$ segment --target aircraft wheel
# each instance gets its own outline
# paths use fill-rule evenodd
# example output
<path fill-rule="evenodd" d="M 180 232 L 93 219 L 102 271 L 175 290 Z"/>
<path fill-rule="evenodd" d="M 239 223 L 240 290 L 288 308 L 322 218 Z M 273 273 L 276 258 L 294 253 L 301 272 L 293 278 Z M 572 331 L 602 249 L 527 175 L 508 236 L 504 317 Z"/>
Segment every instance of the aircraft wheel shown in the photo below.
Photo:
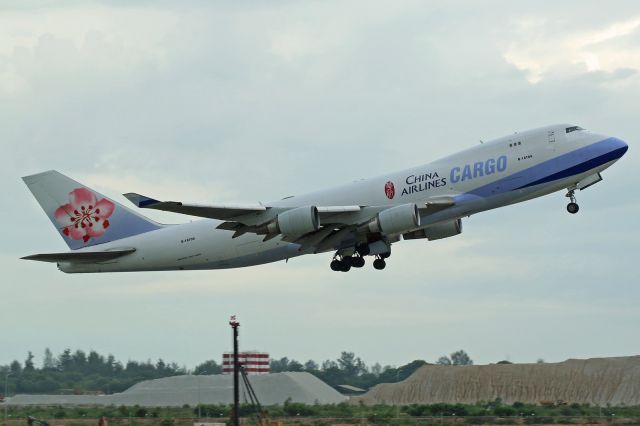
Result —
<path fill-rule="evenodd" d="M 334 260 L 330 263 L 330 267 L 332 271 L 342 271 L 342 263 L 338 260 Z"/>
<path fill-rule="evenodd" d="M 386 267 L 386 263 L 383 258 L 382 260 L 381 258 L 374 260 L 373 265 L 376 270 L 382 270 Z"/>
<path fill-rule="evenodd" d="M 353 257 L 352 260 L 352 266 L 356 268 L 360 268 L 364 266 L 365 264 L 365 259 L 362 257 Z"/>
<path fill-rule="evenodd" d="M 384 253 L 380 253 L 379 256 L 381 259 L 385 259 L 390 257 L 391 255 L 391 253 L 390 252 L 386 252 Z"/>
<path fill-rule="evenodd" d="M 356 247 L 356 251 L 362 256 L 365 256 L 370 254 L 370 248 L 368 244 L 361 244 Z"/>
<path fill-rule="evenodd" d="M 343 256 L 342 261 L 342 263 L 347 265 L 352 266 L 354 265 L 353 260 L 355 259 L 351 256 Z"/>
<path fill-rule="evenodd" d="M 572 214 L 576 214 L 579 210 L 579 207 L 577 203 L 573 202 L 572 202 L 567 205 L 567 211 Z"/>
<path fill-rule="evenodd" d="M 341 263 L 341 271 L 344 272 L 348 272 L 351 268 L 351 263 L 343 261 Z"/>

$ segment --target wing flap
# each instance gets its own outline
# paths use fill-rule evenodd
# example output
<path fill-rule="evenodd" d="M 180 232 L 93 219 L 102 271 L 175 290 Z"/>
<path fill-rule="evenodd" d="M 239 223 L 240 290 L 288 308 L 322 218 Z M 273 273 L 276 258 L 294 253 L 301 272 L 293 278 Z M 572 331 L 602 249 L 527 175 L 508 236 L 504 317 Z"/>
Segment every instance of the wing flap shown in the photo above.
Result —
<path fill-rule="evenodd" d="M 66 252 L 60 253 L 54 253 L 38 254 L 22 257 L 21 259 L 56 263 L 59 262 L 82 262 L 91 263 L 112 260 L 125 255 L 135 252 L 136 248 L 128 248 L 126 249 L 122 249 L 103 251 Z"/>

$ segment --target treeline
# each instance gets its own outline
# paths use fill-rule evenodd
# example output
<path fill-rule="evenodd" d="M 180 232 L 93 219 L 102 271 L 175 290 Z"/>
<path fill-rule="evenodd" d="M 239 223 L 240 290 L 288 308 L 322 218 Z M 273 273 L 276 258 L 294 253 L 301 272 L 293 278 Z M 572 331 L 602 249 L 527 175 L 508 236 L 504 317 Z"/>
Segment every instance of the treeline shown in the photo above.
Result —
<path fill-rule="evenodd" d="M 343 351 L 337 360 L 326 360 L 319 366 L 315 361 L 310 360 L 303 364 L 297 361 L 286 358 L 271 361 L 271 372 L 296 371 L 306 371 L 316 376 L 333 387 L 345 384 L 358 387 L 365 390 L 379 383 L 392 383 L 404 380 L 419 368 L 429 363 L 423 360 L 415 360 L 401 367 L 385 366 L 376 363 L 369 367 L 364 361 L 352 352 Z M 474 363 L 464 350 L 459 350 L 448 356 L 441 356 L 435 364 L 448 365 L 470 365 Z"/>
<path fill-rule="evenodd" d="M 9 365 L 0 368 L 4 376 L 7 372 L 8 394 L 25 393 L 74 393 L 101 392 L 107 394 L 121 392 L 140 381 L 187 374 L 221 374 L 222 366 L 213 360 L 205 361 L 191 370 L 174 362 L 168 363 L 161 359 L 153 362 L 149 359 L 145 362 L 131 361 L 124 363 L 115 359 L 113 355 L 102 355 L 93 350 L 88 352 L 68 349 L 55 356 L 46 348 L 41 366 L 35 366 L 34 356 L 30 351 L 24 362 L 16 360 Z M 382 366 L 378 363 L 369 366 L 352 352 L 344 352 L 335 360 L 326 360 L 320 364 L 312 360 L 302 363 L 285 357 L 271 361 L 271 372 L 294 372 L 305 371 L 314 375 L 330 385 L 339 389 L 339 385 L 349 385 L 367 389 L 379 383 L 391 383 L 407 379 L 415 370 L 428 363 L 423 360 L 416 360 L 400 367 Z M 474 363 L 464 351 L 456 351 L 449 357 L 441 357 L 436 363 L 450 365 L 464 365 Z"/>
<path fill-rule="evenodd" d="M 326 360 L 319 366 L 315 361 L 310 360 L 303 364 L 295 360 L 290 360 L 285 357 L 278 360 L 271 360 L 271 372 L 292 372 L 305 371 L 314 375 L 328 384 L 336 388 L 340 385 L 349 385 L 361 388 L 365 390 L 379 383 L 391 383 L 403 380 L 408 377 L 416 370 L 428 362 L 421 360 L 416 360 L 400 367 L 382 366 L 378 363 L 369 367 L 358 357 L 352 352 L 342 352 L 340 357 L 335 360 Z"/>
<path fill-rule="evenodd" d="M 115 359 L 113 355 L 104 356 L 94 351 L 87 353 L 81 350 L 72 351 L 67 349 L 57 356 L 53 355 L 50 350 L 46 349 L 41 367 L 37 367 L 34 363 L 34 356 L 30 351 L 23 364 L 16 360 L 2 369 L 9 372 L 8 378 L 8 393 L 81 393 L 89 391 L 108 393 L 121 392 L 139 381 L 164 377 L 187 374 L 186 368 L 179 366 L 175 363 L 167 363 L 160 359 L 154 363 L 149 360 L 145 362 L 129 361 L 123 363 Z"/>

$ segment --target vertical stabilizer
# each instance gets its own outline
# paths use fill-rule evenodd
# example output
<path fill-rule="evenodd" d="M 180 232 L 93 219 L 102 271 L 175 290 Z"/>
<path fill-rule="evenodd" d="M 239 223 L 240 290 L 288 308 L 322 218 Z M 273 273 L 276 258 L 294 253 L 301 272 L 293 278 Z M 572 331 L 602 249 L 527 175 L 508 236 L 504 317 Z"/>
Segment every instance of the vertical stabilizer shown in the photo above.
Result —
<path fill-rule="evenodd" d="M 161 225 L 142 216 L 114 201 L 56 171 L 48 171 L 41 173 L 24 177 L 23 180 L 71 250 L 117 240 L 131 236 L 159 229 Z"/>

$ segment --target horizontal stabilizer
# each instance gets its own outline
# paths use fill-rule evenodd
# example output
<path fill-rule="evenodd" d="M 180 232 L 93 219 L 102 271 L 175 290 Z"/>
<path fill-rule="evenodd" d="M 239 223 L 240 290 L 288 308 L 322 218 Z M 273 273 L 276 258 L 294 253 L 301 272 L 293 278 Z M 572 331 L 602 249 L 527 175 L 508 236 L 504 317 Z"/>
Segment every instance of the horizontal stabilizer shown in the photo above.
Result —
<path fill-rule="evenodd" d="M 79 252 L 50 253 L 42 254 L 38 254 L 22 257 L 25 260 L 33 260 L 47 262 L 83 262 L 88 263 L 101 262 L 115 259 L 122 256 L 135 252 L 136 248 L 126 248 L 128 249 L 123 249 L 104 251 L 97 251 L 93 252 L 89 251 Z"/>
<path fill-rule="evenodd" d="M 267 207 L 260 204 L 213 204 L 209 205 L 193 204 L 171 201 L 161 201 L 142 195 L 134 193 L 122 194 L 133 203 L 140 208 L 147 208 L 212 219 L 225 220 L 252 213 L 259 213 L 267 210 Z"/>

